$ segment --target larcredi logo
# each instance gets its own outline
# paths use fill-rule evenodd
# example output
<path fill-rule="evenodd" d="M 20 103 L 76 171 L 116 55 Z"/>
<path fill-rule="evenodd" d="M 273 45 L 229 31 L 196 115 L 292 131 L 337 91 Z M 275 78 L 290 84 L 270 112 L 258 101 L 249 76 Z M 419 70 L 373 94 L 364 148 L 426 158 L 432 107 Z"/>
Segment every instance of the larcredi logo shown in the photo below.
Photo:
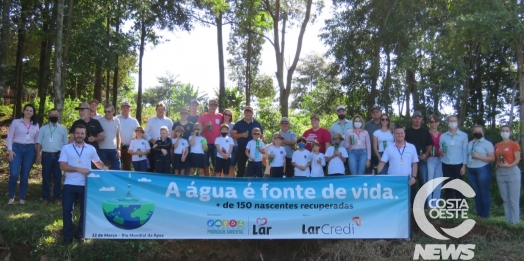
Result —
<path fill-rule="evenodd" d="M 435 189 L 438 185 L 445 181 L 448 177 L 443 177 L 428 181 L 419 191 L 416 196 L 413 205 L 413 214 L 416 222 L 422 231 L 429 236 L 435 239 L 442 240 L 448 240 L 451 238 L 460 238 L 469 232 L 474 226 L 476 222 L 468 218 L 467 212 L 469 208 L 465 199 L 445 199 L 431 200 L 430 205 L 436 205 L 438 208 L 432 208 L 428 213 L 431 218 L 446 219 L 456 219 L 461 218 L 466 220 L 458 226 L 454 228 L 441 228 L 448 236 L 442 234 L 429 222 L 424 211 L 424 205 L 427 198 Z M 461 244 L 457 245 L 453 244 L 429 244 L 425 245 L 417 244 L 414 251 L 413 260 L 418 260 L 421 258 L 424 260 L 470 260 L 474 258 L 474 254 L 475 244 Z M 459 179 L 455 179 L 442 186 L 442 189 L 453 189 L 461 193 L 468 198 L 474 197 L 475 193 L 471 187 L 465 182 Z"/>

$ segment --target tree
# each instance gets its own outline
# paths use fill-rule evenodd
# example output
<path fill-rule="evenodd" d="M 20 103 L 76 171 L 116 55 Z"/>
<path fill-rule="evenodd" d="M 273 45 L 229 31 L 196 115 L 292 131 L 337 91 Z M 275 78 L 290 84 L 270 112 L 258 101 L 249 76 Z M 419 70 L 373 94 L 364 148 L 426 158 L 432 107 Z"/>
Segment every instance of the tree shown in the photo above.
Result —
<path fill-rule="evenodd" d="M 220 107 L 221 111 L 222 111 L 227 108 L 231 109 L 232 111 L 239 112 L 241 108 L 245 103 L 245 99 L 242 93 L 236 88 L 226 88 L 225 91 L 224 107 Z M 219 97 L 218 96 L 218 92 L 215 88 L 215 96 Z"/>
<path fill-rule="evenodd" d="M 57 3 L 56 12 L 57 12 L 55 26 L 56 30 L 55 51 L 54 69 L 53 88 L 55 92 L 55 104 L 58 111 L 61 116 L 62 116 L 64 105 L 65 87 L 62 83 L 61 79 L 62 73 L 62 65 L 63 51 L 62 47 L 63 25 L 64 0 L 57 0 L 56 5 Z"/>
<path fill-rule="evenodd" d="M 0 34 L 0 93 L 3 93 L 3 91 L 7 76 L 6 67 L 6 61 L 8 49 L 8 43 L 10 24 L 10 18 L 9 20 L 11 5 L 11 0 L 3 0 L 2 6 L 2 10 Z"/>

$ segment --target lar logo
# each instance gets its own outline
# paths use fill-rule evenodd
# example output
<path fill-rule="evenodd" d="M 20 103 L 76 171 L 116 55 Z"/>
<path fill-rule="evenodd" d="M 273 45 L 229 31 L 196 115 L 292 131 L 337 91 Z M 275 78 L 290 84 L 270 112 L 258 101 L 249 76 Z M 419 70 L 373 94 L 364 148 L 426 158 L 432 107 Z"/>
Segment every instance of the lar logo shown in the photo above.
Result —
<path fill-rule="evenodd" d="M 426 216 L 424 209 L 425 202 L 428 196 L 434 191 L 436 187 L 447 179 L 447 177 L 441 177 L 429 181 L 418 191 L 413 204 L 413 214 L 416 222 L 422 231 L 429 236 L 435 239 L 442 240 L 449 240 L 451 235 L 452 238 L 460 238 L 469 232 L 474 226 L 476 222 L 467 218 L 467 212 L 469 208 L 465 199 L 445 199 L 432 200 L 428 203 L 438 206 L 429 210 L 429 217 L 441 219 L 462 218 L 467 219 L 456 228 L 441 228 L 448 236 L 441 234 L 429 221 Z M 475 244 L 461 244 L 457 245 L 453 244 L 427 244 L 425 247 L 420 244 L 416 244 L 413 259 L 418 261 L 421 257 L 424 260 L 457 260 L 470 260 L 474 258 L 474 254 Z M 453 189 L 461 193 L 468 198 L 474 197 L 475 193 L 471 187 L 465 182 L 459 179 L 455 179 L 442 186 L 442 189 Z"/>

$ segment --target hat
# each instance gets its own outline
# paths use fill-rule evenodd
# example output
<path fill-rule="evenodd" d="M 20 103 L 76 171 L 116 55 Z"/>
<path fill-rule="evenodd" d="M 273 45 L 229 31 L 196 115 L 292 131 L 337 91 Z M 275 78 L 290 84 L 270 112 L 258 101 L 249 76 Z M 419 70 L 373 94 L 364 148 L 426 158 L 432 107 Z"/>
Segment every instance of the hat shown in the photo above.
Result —
<path fill-rule="evenodd" d="M 285 117 L 281 118 L 280 122 L 289 122 L 289 121 L 288 117 Z"/>
<path fill-rule="evenodd" d="M 187 108 L 183 107 L 181 108 L 180 109 L 180 114 L 188 114 L 189 113 Z"/>
<path fill-rule="evenodd" d="M 220 125 L 220 129 L 225 128 L 227 128 L 229 130 L 230 129 L 228 124 L 224 124 L 226 123 Z"/>
<path fill-rule="evenodd" d="M 333 137 L 333 140 L 337 139 L 344 140 L 344 136 L 343 138 L 342 134 L 338 133 L 335 133 Z"/>
<path fill-rule="evenodd" d="M 301 142 L 307 143 L 307 141 L 305 137 L 301 136 L 297 138 L 297 144 Z"/>
<path fill-rule="evenodd" d="M 318 141 L 314 140 L 313 142 L 312 140 L 311 147 L 312 149 L 315 145 L 316 146 L 320 147 L 320 143 Z"/>
<path fill-rule="evenodd" d="M 249 111 L 253 112 L 253 108 L 250 106 L 245 106 L 244 109 L 244 111 Z"/>
<path fill-rule="evenodd" d="M 317 114 L 312 114 L 310 117 L 310 119 L 315 119 L 320 120 L 320 116 Z"/>
<path fill-rule="evenodd" d="M 121 107 L 125 106 L 129 106 L 130 108 L 130 103 L 126 101 L 125 101 L 121 103 Z"/>
<path fill-rule="evenodd" d="M 281 138 L 279 139 L 283 140 L 284 139 L 282 135 L 278 132 L 273 134 L 273 139 Z"/>
<path fill-rule="evenodd" d="M 135 130 L 135 132 L 140 131 L 143 133 L 145 133 L 144 129 L 142 128 L 144 127 L 138 126 Z"/>
<path fill-rule="evenodd" d="M 261 134 L 261 130 L 258 128 L 253 128 L 252 133 L 253 134 Z"/>
<path fill-rule="evenodd" d="M 183 127 L 179 125 L 180 126 L 176 126 L 175 128 L 175 132 L 181 131 L 179 132 L 184 132 L 184 127 Z"/>
<path fill-rule="evenodd" d="M 373 112 L 371 111 L 376 110 L 381 111 L 381 108 L 379 106 L 375 106 L 369 111 Z"/>
<path fill-rule="evenodd" d="M 422 117 L 422 115 L 420 111 L 414 111 L 413 116 L 412 114 L 412 118 L 417 117 L 417 116 Z"/>
<path fill-rule="evenodd" d="M 75 110 L 86 109 L 90 109 L 90 107 L 88 103 L 84 102 L 81 102 L 79 106 L 75 108 Z"/>
<path fill-rule="evenodd" d="M 337 111 L 343 109 L 341 110 L 346 110 L 346 108 L 342 105 L 341 105 L 337 107 L 336 110 Z"/>
<path fill-rule="evenodd" d="M 195 103 L 198 104 L 200 103 L 195 99 L 192 99 L 190 103 L 191 104 Z"/>
<path fill-rule="evenodd" d="M 94 99 L 92 99 L 89 103 L 89 104 L 94 103 L 96 103 L 98 105 L 99 104 L 98 100 Z"/>

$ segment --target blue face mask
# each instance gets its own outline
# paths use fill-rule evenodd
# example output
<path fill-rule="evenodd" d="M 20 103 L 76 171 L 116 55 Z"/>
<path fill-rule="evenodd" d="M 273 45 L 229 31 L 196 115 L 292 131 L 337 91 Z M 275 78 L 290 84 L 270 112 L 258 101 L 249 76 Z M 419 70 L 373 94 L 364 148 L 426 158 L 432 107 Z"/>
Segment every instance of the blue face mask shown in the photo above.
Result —
<path fill-rule="evenodd" d="M 299 142 L 298 147 L 301 149 L 305 148 L 306 143 L 305 145 L 304 143 L 300 143 Z"/>

